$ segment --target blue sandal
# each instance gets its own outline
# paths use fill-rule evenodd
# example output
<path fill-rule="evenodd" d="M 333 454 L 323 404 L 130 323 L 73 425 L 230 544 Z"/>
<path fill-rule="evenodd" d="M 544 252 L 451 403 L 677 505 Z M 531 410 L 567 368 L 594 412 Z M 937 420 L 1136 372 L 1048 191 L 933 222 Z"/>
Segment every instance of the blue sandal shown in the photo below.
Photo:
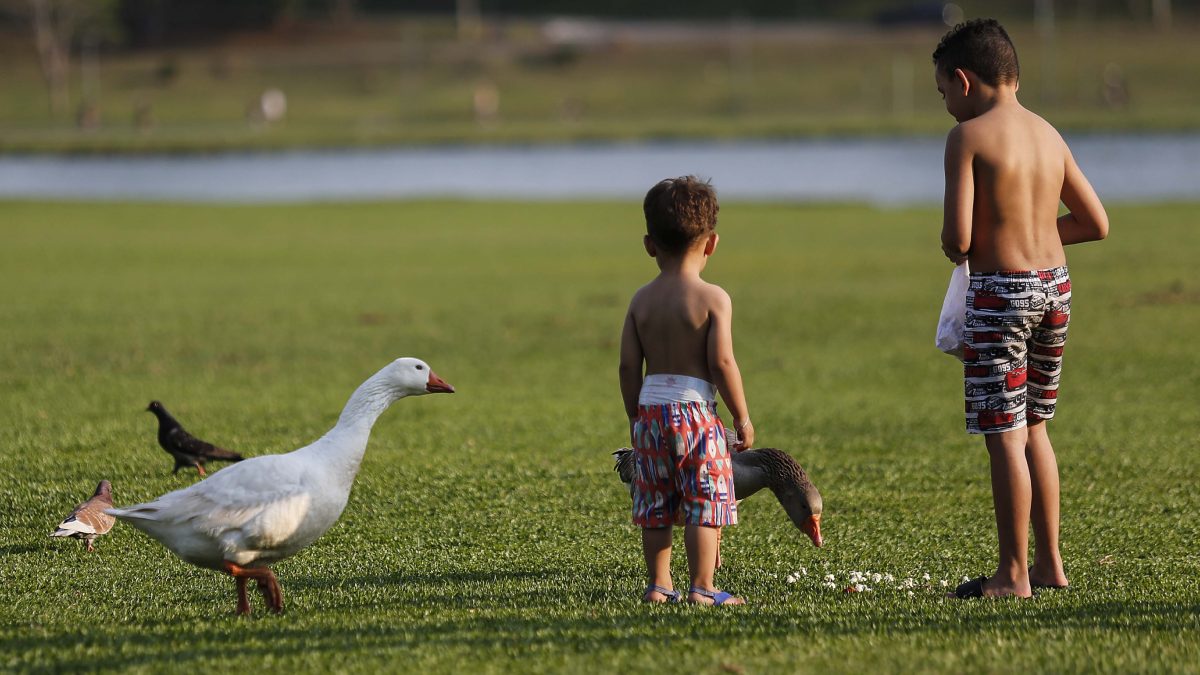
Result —
<path fill-rule="evenodd" d="M 643 594 L 643 602 L 655 602 L 650 600 L 646 600 L 645 596 L 652 592 L 656 592 L 661 594 L 667 598 L 666 603 L 679 603 L 681 600 L 680 592 L 668 589 L 654 584 L 650 584 L 646 588 Z"/>
<path fill-rule="evenodd" d="M 688 593 L 695 593 L 713 600 L 713 605 L 722 605 L 736 597 L 726 591 L 711 591 L 704 589 L 695 587 L 691 587 Z"/>

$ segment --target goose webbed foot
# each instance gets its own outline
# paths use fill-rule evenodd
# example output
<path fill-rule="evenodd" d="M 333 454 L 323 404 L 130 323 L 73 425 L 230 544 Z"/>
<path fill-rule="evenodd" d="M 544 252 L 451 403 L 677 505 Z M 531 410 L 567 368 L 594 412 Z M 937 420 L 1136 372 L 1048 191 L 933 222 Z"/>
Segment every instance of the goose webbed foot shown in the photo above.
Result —
<path fill-rule="evenodd" d="M 281 614 L 283 611 L 283 601 L 281 589 L 273 572 L 266 568 L 262 568 L 260 571 L 264 573 L 256 579 L 259 590 L 262 595 L 269 610 L 276 614 Z"/>
<path fill-rule="evenodd" d="M 238 595 L 237 615 L 242 615 L 251 613 L 246 591 L 247 581 L 253 579 L 263 597 L 268 609 L 275 614 L 281 614 L 283 610 L 283 602 L 281 589 L 273 572 L 267 568 L 254 568 L 244 567 L 225 561 L 222 566 L 222 570 L 234 577 L 237 583 Z"/>

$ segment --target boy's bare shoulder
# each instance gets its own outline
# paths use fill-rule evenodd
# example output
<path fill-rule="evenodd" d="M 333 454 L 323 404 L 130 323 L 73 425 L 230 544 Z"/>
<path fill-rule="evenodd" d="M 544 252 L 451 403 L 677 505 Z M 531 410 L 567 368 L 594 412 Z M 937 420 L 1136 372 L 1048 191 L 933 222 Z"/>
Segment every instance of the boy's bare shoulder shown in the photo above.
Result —
<path fill-rule="evenodd" d="M 728 293 L 721 287 L 715 284 L 701 281 L 701 296 L 710 309 L 726 309 L 731 307 L 731 299 Z"/>
<path fill-rule="evenodd" d="M 634 311 L 643 304 L 647 302 L 647 297 L 654 293 L 655 281 L 652 280 L 635 291 L 630 301 L 629 307 L 630 311 Z"/>
<path fill-rule="evenodd" d="M 1031 131 L 1040 147 L 1066 148 L 1065 142 L 1057 130 L 1042 117 L 1023 107 L 1016 111 L 992 111 L 958 124 L 949 132 L 947 139 L 947 148 L 953 147 L 964 152 L 974 152 L 994 146 L 1007 145 L 1014 142 L 1013 132 L 1020 132 L 1017 137 L 1027 137 Z"/>
<path fill-rule="evenodd" d="M 989 119 L 986 114 L 959 123 L 949 131 L 947 138 L 947 146 L 965 150 L 971 150 L 985 143 L 994 136 L 997 129 L 1000 125 L 999 120 Z"/>

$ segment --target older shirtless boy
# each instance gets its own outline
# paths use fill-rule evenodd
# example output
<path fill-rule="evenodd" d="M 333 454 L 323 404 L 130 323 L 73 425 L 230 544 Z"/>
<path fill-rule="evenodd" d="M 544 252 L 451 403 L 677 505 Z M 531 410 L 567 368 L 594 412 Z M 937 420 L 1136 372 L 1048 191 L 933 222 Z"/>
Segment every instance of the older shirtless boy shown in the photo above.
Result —
<path fill-rule="evenodd" d="M 1056 458 L 1044 423 L 1054 416 L 1071 305 L 1071 287 L 1063 245 L 1104 239 L 1109 228 L 1105 210 L 1058 132 L 1050 124 L 1018 103 L 1019 67 L 1015 49 L 1005 30 L 993 19 L 979 19 L 954 27 L 933 52 L 936 85 L 957 125 L 947 137 L 945 158 L 946 182 L 942 247 L 947 257 L 956 264 L 968 259 L 971 273 L 967 302 L 964 366 L 967 432 L 983 435 L 990 458 L 992 490 L 999 543 L 999 564 L 994 574 L 963 583 L 954 593 L 957 597 L 1030 596 L 1036 587 L 1059 588 L 1068 586 L 1059 549 L 1059 480 Z M 1036 552 L 1032 568 L 1027 563 L 1028 528 L 1032 518 Z M 1070 212 L 1059 216 L 1060 201 Z"/>

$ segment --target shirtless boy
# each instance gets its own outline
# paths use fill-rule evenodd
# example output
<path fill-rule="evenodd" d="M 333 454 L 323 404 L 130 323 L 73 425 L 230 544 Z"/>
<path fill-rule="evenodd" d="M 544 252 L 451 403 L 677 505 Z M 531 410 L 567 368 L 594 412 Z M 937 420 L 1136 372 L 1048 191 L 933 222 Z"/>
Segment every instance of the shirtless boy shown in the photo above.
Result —
<path fill-rule="evenodd" d="M 647 602 L 678 602 L 681 596 L 674 588 L 670 573 L 673 523 L 683 521 L 690 579 L 688 601 L 701 604 L 743 604 L 743 600 L 716 589 L 713 579 L 718 553 L 720 528 L 737 522 L 731 460 L 722 423 L 717 415 L 716 392 L 720 394 L 732 414 L 738 441 L 734 450 L 753 444 L 754 432 L 745 402 L 741 377 L 733 354 L 731 327 L 732 302 L 725 291 L 699 277 L 719 241 L 716 229 L 718 205 L 712 186 L 690 176 L 661 181 L 648 192 L 643 205 L 647 228 L 643 246 L 661 270 L 657 277 L 634 294 L 623 328 L 620 352 L 620 382 L 635 455 L 633 522 L 640 527 L 649 580 L 642 599 Z"/>
<path fill-rule="evenodd" d="M 954 593 L 957 597 L 1031 596 L 1033 587 L 1059 588 L 1068 586 L 1059 549 L 1059 479 L 1055 455 L 1044 423 L 1054 416 L 1071 305 L 1071 287 L 1063 246 L 1106 238 L 1109 225 L 1105 210 L 1056 129 L 1018 103 L 1019 69 L 1015 47 L 997 21 L 979 18 L 953 28 L 933 52 L 936 84 L 948 111 L 959 124 L 948 134 L 945 157 L 946 182 L 942 249 L 954 264 L 969 260 L 971 276 L 967 302 L 964 366 L 967 432 L 983 435 L 990 458 L 992 490 L 999 543 L 999 563 L 996 573 L 961 584 Z M 1032 518 L 1036 551 L 1032 568 L 1027 563 L 1028 528 Z M 1060 200 L 1070 212 L 1059 216 Z"/>

